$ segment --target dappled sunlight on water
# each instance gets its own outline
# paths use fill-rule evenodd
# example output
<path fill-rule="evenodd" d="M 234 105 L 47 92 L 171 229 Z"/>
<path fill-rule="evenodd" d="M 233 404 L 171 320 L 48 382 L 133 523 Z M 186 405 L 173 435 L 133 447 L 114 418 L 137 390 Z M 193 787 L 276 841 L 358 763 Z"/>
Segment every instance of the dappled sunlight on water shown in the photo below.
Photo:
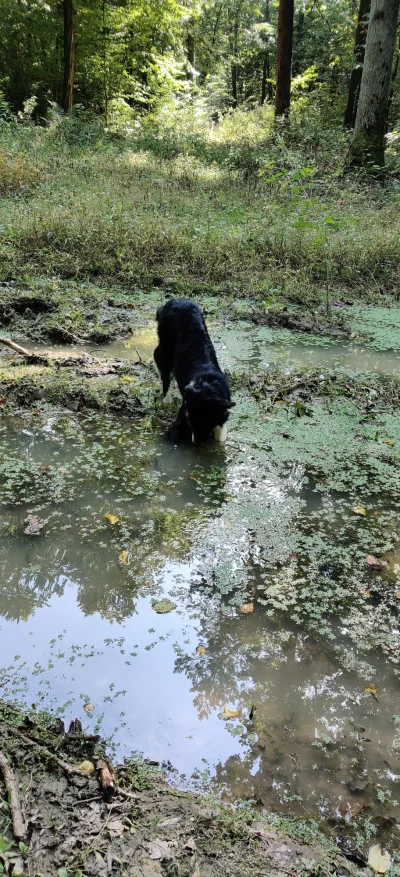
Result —
<path fill-rule="evenodd" d="M 228 798 L 247 797 L 277 809 L 336 820 L 400 816 L 397 799 L 400 794 L 400 741 L 398 593 L 398 491 L 391 460 L 395 451 L 395 419 L 363 426 L 353 403 L 317 403 L 303 419 L 277 406 L 272 416 L 255 418 L 251 400 L 239 397 L 226 447 L 212 442 L 200 449 L 173 447 L 146 424 L 94 414 L 77 415 L 46 408 L 3 419 L 0 428 L 0 596 L 3 693 L 61 711 L 69 719 L 78 716 L 92 729 L 98 726 L 122 754 L 138 748 L 149 757 L 173 765 L 175 782 L 203 782 L 208 774 Z M 39 536 L 24 533 L 28 513 L 40 517 Z M 389 565 L 371 569 L 365 558 L 376 554 L 387 556 Z M 171 611 L 158 615 L 157 604 L 168 597 Z M 89 716 L 82 707 L 90 701 L 96 708 Z M 363 429 L 363 444 L 354 440 Z M 316 347 L 318 355 L 333 349 Z M 311 358 L 315 348 L 303 348 Z"/>

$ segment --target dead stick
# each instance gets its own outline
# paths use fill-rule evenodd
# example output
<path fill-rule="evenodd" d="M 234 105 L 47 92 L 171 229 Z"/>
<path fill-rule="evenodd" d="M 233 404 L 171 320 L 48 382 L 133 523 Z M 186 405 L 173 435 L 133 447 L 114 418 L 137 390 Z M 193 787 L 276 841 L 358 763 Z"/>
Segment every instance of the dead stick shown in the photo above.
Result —
<path fill-rule="evenodd" d="M 32 352 L 22 347 L 14 342 L 10 339 L 4 336 L 0 336 L 0 342 L 14 351 L 23 356 L 38 363 L 43 364 L 47 364 L 48 360 L 47 355 L 43 355 Z"/>
<path fill-rule="evenodd" d="M 68 775 L 78 775 L 87 777 L 87 773 L 83 770 L 70 764 L 53 753 L 44 746 L 36 741 L 20 733 L 17 729 L 11 727 L 7 729 L 20 738 L 25 744 L 36 748 L 45 756 L 51 760 L 55 761 Z"/>
<path fill-rule="evenodd" d="M 5 754 L 0 751 L 0 768 L 3 774 L 5 785 L 10 797 L 10 805 L 14 837 L 19 841 L 24 841 L 26 838 L 26 828 L 21 808 L 17 783 L 12 769 Z"/>
<path fill-rule="evenodd" d="M 26 357 L 30 357 L 35 355 L 26 349 L 17 344 L 8 338 L 4 337 L 5 336 L 0 336 L 0 342 L 10 348 L 14 351 Z"/>

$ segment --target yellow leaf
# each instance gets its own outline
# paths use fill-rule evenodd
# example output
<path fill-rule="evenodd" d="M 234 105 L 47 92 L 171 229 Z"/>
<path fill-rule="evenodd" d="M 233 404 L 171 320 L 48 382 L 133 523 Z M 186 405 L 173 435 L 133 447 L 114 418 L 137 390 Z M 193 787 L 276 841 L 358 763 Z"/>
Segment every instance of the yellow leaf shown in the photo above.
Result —
<path fill-rule="evenodd" d="M 364 690 L 365 692 L 370 694 L 375 697 L 377 694 L 377 689 L 376 685 L 372 684 L 369 684 Z"/>
<path fill-rule="evenodd" d="M 372 595 L 371 594 L 370 590 L 364 588 L 360 588 L 360 592 L 364 597 L 368 598 Z"/>
<path fill-rule="evenodd" d="M 122 380 L 125 382 L 135 383 L 137 380 L 136 378 L 129 376 L 123 376 Z"/>
<path fill-rule="evenodd" d="M 390 440 L 387 440 L 386 443 L 387 444 L 390 446 L 394 446 L 394 441 Z"/>
<path fill-rule="evenodd" d="M 193 474 L 189 474 L 189 479 L 197 482 L 198 481 L 197 477 Z"/>
<path fill-rule="evenodd" d="M 380 845 L 377 844 L 371 847 L 368 854 L 368 865 L 377 873 L 381 874 L 385 874 L 391 865 L 391 858 L 388 852 L 382 852 Z"/>
<path fill-rule="evenodd" d="M 84 707 L 85 712 L 90 713 L 94 711 L 95 707 L 94 705 L 90 703 L 85 703 L 83 709 Z"/>
<path fill-rule="evenodd" d="M 239 715 L 239 711 L 238 709 L 230 710 L 225 704 L 224 709 L 224 713 L 226 718 L 229 719 L 237 717 Z"/>
<path fill-rule="evenodd" d="M 92 762 L 88 760 L 85 760 L 80 763 L 75 765 L 74 767 L 80 771 L 84 775 L 88 776 L 92 775 L 95 771 L 95 768 Z"/>
<path fill-rule="evenodd" d="M 109 521 L 109 523 L 113 525 L 117 523 L 119 521 L 119 517 L 115 515 L 110 513 L 106 513 L 104 517 L 105 517 L 105 519 Z"/>
<path fill-rule="evenodd" d="M 129 563 L 129 553 L 127 550 L 123 550 L 119 555 L 119 561 L 120 563 L 125 565 Z"/>
<path fill-rule="evenodd" d="M 254 608 L 254 604 L 255 603 L 251 602 L 250 603 L 242 604 L 240 607 L 240 612 L 243 614 L 248 614 L 253 612 Z"/>
<path fill-rule="evenodd" d="M 196 648 L 196 650 L 197 654 L 201 655 L 205 655 L 206 653 L 206 649 L 204 646 L 200 645 Z"/>
<path fill-rule="evenodd" d="M 352 509 L 355 514 L 361 515 L 365 516 L 367 514 L 366 509 L 362 506 L 357 506 Z"/>

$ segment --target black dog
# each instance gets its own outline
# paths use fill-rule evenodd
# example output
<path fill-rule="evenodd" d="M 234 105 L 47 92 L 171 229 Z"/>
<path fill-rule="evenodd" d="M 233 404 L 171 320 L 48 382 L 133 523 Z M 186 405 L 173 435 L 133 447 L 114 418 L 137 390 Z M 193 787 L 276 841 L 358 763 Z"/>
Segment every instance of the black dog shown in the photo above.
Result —
<path fill-rule="evenodd" d="M 197 445 L 206 440 L 213 431 L 214 437 L 223 442 L 226 438 L 226 425 L 229 415 L 229 411 L 235 404 L 231 400 L 228 382 L 218 363 L 215 351 L 207 330 L 202 313 L 198 305 L 188 299 L 177 299 L 169 301 L 157 311 L 159 344 L 154 353 L 154 358 L 162 380 L 164 397 L 168 391 L 172 375 L 176 378 L 183 401 L 175 423 L 169 435 L 175 442 L 191 435 L 193 443 Z"/>

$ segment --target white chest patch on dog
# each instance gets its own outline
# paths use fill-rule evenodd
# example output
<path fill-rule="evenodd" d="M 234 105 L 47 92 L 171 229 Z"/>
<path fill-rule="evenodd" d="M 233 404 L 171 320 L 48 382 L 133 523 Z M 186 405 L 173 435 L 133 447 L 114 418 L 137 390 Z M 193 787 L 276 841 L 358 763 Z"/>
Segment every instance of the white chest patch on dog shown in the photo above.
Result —
<path fill-rule="evenodd" d="M 216 426 L 213 431 L 214 439 L 220 442 L 224 442 L 226 441 L 228 432 L 226 423 L 221 426 Z"/>

